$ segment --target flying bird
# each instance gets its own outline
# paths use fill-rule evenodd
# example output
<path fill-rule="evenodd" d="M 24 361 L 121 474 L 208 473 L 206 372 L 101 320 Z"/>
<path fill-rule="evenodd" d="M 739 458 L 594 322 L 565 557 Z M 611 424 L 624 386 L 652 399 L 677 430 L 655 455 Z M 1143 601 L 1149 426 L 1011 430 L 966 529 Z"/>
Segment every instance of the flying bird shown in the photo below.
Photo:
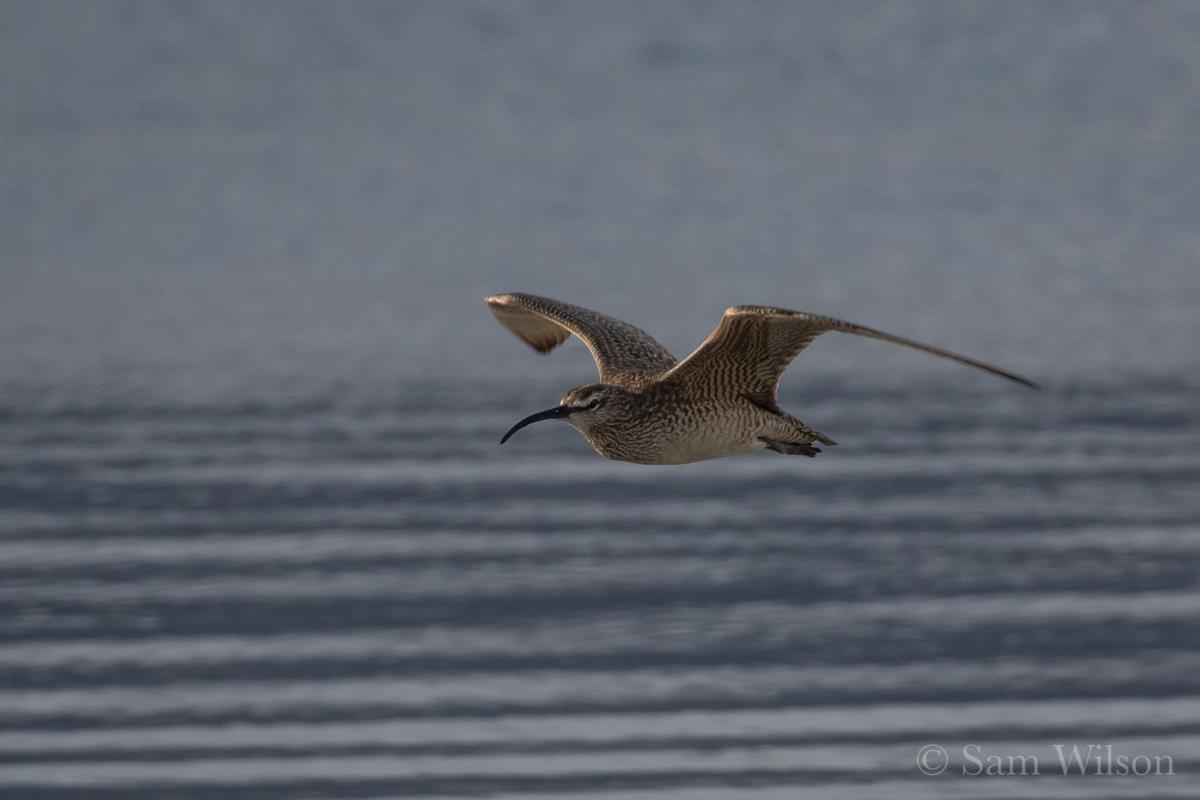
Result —
<path fill-rule="evenodd" d="M 822 451 L 814 445 L 836 445 L 833 440 L 783 411 L 776 402 L 780 377 L 790 362 L 821 333 L 837 331 L 893 342 L 965 364 L 1035 389 L 1038 385 L 1018 375 L 948 351 L 860 325 L 820 315 L 763 306 L 735 306 L 727 309 L 715 330 L 686 358 L 679 362 L 660 344 L 636 326 L 582 307 L 530 294 L 511 293 L 488 296 L 484 301 L 501 324 L 541 354 L 548 353 L 574 334 L 589 348 L 599 370 L 599 382 L 570 389 L 555 407 L 521 419 L 501 438 L 501 445 L 520 429 L 540 420 L 562 419 L 578 430 L 596 451 L 607 458 L 643 464 L 682 464 L 764 449 L 784 454 L 812 457 Z"/>

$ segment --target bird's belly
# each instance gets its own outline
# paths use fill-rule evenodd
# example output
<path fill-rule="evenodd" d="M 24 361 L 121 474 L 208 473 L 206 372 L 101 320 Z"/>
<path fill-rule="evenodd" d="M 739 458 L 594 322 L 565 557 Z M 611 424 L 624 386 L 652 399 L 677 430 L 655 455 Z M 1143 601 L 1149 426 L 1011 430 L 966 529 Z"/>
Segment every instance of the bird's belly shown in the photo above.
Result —
<path fill-rule="evenodd" d="M 730 438 L 697 440 L 680 442 L 672 446 L 664 447 L 657 455 L 657 459 L 651 463 L 666 464 L 682 464 L 718 458 L 763 449 L 765 445 L 758 440 L 740 437 Z"/>
<path fill-rule="evenodd" d="M 626 449 L 618 447 L 605 448 L 594 442 L 598 451 L 607 457 L 644 464 L 683 464 L 718 458 L 762 449 L 764 445 L 743 425 L 735 424 L 741 420 L 729 420 L 729 424 L 698 426 L 682 426 L 676 430 L 668 432 L 659 432 L 648 441 L 642 440 L 640 447 Z"/>

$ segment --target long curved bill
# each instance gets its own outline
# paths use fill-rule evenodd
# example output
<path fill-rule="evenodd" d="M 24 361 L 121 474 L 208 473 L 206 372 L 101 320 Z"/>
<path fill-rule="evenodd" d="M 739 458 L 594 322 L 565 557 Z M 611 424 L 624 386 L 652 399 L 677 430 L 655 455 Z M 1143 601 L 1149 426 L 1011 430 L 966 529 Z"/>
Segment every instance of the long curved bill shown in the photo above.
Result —
<path fill-rule="evenodd" d="M 557 406 L 557 407 L 533 414 L 517 422 L 501 439 L 499 443 L 503 444 L 519 430 L 533 423 L 545 420 L 564 418 L 568 416 L 572 413 L 572 409 L 568 406 Z"/>

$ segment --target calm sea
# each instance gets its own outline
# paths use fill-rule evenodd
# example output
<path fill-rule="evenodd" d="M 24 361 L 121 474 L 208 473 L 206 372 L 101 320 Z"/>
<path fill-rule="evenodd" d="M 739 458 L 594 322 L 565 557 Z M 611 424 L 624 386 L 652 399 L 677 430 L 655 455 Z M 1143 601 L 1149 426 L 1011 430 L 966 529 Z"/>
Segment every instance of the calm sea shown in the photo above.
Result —
<path fill-rule="evenodd" d="M 686 800 L 1195 797 L 1200 789 L 1200 246 L 1200 14 L 1189 4 L 253 3 L 13 3 L 0 10 L 0 797 L 28 800 L 491 797 Z M 876 343 L 824 337 L 788 373 L 782 405 L 842 443 L 814 460 L 761 454 L 681 467 L 640 467 L 601 460 L 567 425 L 537 425 L 498 447 L 504 429 L 595 374 L 577 342 L 541 362 L 489 318 L 482 295 L 517 290 L 549 294 L 628 318 L 685 355 L 732 302 L 768 303 L 839 315 L 966 352 L 1041 380 L 1041 393 Z M 1055 745 L 1078 750 L 1089 773 L 1146 767 L 1174 775 L 1064 775 Z"/>
<path fill-rule="evenodd" d="M 0 623 L 0 791 L 26 798 L 527 796 L 670 797 L 1190 797 L 1200 765 L 1200 481 L 1197 385 L 1170 380 L 1061 385 L 1039 395 L 967 377 L 941 385 L 827 384 L 804 413 L 844 443 L 815 460 L 760 455 L 679 468 L 642 468 L 599 460 L 565 425 L 532 429 L 501 449 L 495 439 L 522 406 L 523 392 L 505 383 L 461 393 L 423 389 L 395 399 L 367 392 L 249 404 L 5 406 L 1 425 Z M 1051 744 L 1101 742 L 1128 754 L 1172 755 L 1177 778 L 1054 777 Z M 1046 778 L 923 778 L 914 759 L 925 743 L 1003 754 L 1042 753 Z"/>

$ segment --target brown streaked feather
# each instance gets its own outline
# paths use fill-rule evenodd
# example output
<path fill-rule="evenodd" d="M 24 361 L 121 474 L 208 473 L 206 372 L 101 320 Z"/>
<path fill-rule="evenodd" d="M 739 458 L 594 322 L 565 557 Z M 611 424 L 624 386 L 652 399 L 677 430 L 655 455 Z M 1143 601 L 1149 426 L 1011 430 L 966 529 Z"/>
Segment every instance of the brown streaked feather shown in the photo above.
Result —
<path fill-rule="evenodd" d="M 540 353 L 548 353 L 574 333 L 594 355 L 601 382 L 628 386 L 643 385 L 676 365 L 677 361 L 666 349 L 641 329 L 627 323 L 585 308 L 542 297 L 519 293 L 488 296 L 485 301 L 494 315 L 501 324 Z"/>
<path fill-rule="evenodd" d="M 791 361 L 818 336 L 827 331 L 839 331 L 900 344 L 968 365 L 1034 388 L 1036 384 L 1018 375 L 946 350 L 838 319 L 784 309 L 759 306 L 735 306 L 726 310 L 720 324 L 699 347 L 663 377 L 706 387 L 715 395 L 739 394 L 748 395 L 759 401 L 775 403 L 780 378 Z"/>

